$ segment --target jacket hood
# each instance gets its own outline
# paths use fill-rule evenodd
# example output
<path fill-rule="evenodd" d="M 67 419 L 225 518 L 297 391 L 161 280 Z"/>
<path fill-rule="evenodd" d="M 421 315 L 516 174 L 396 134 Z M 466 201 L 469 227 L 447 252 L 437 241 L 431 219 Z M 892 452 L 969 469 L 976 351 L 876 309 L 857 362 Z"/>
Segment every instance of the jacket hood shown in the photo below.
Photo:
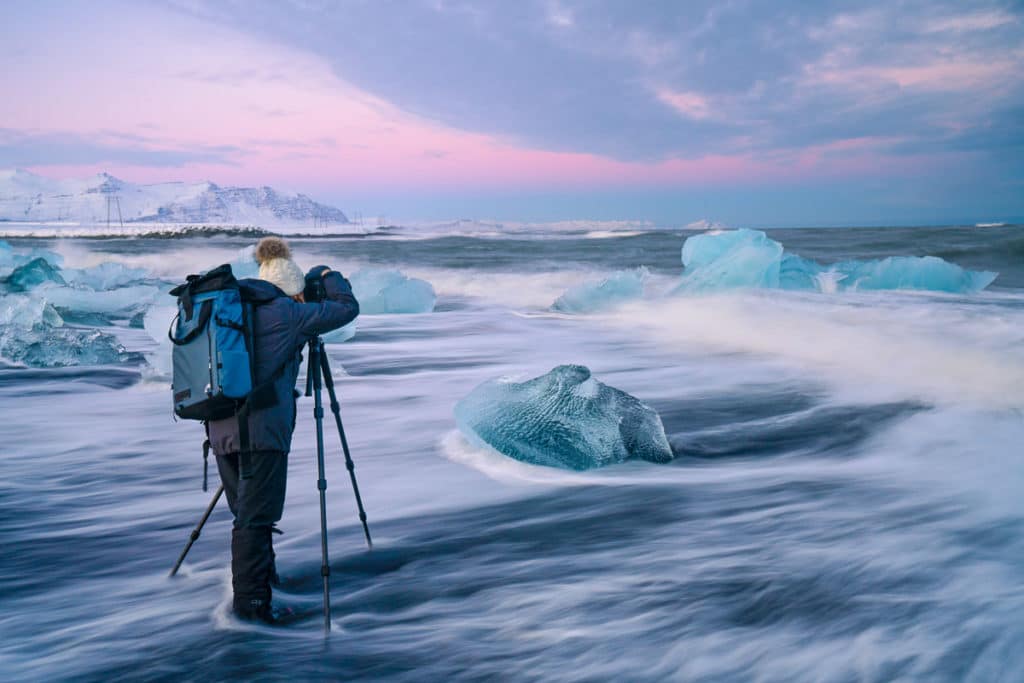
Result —
<path fill-rule="evenodd" d="M 287 297 L 288 295 L 273 283 L 263 280 L 251 278 L 239 279 L 238 284 L 243 300 L 250 301 L 256 303 L 264 303 L 279 297 Z"/>

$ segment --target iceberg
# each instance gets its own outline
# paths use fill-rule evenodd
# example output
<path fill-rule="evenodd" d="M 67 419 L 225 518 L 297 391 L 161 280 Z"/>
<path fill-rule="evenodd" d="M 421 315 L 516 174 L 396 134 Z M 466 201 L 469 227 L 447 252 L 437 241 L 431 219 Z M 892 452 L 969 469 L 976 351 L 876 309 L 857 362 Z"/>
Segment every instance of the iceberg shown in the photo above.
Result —
<path fill-rule="evenodd" d="M 6 279 L 7 289 L 12 292 L 24 292 L 34 288 L 43 283 L 48 282 L 60 284 L 66 284 L 57 267 L 42 257 L 38 257 L 16 267 Z"/>
<path fill-rule="evenodd" d="M 45 299 L 60 311 L 65 311 L 71 314 L 100 314 L 108 316 L 129 318 L 135 313 L 156 301 L 160 294 L 160 288 L 147 285 L 138 285 L 102 291 L 94 291 L 90 289 L 60 286 L 52 284 L 33 289 L 33 295 Z"/>
<path fill-rule="evenodd" d="M 958 293 L 973 293 L 983 290 L 995 280 L 997 273 L 986 271 L 969 271 L 935 256 L 915 257 L 900 256 L 868 261 L 853 260 L 825 266 L 793 254 L 785 253 L 782 245 L 760 231 L 742 229 L 692 236 L 684 243 L 681 254 L 684 270 L 680 283 L 672 293 L 716 292 L 744 288 L 806 290 L 830 293 L 845 291 L 884 290 L 916 290 Z"/>
<path fill-rule="evenodd" d="M 60 367 L 135 362 L 139 361 L 139 354 L 127 352 L 114 336 L 95 330 L 85 330 L 62 328 L 40 327 L 27 330 L 11 326 L 0 327 L 0 356 L 10 361 L 33 367 Z"/>
<path fill-rule="evenodd" d="M 478 386 L 455 406 L 455 417 L 460 430 L 473 441 L 483 443 L 508 456 L 527 463 L 573 470 L 585 470 L 633 459 L 662 463 L 671 461 L 673 457 L 659 414 L 633 396 L 597 381 L 586 367 L 577 365 L 562 365 L 539 377 L 520 383 L 504 380 L 491 380 Z"/>
<path fill-rule="evenodd" d="M 72 329 L 64 327 L 64 321 L 52 305 L 42 299 L 24 295 L 7 295 L 0 300 L 0 357 L 12 362 L 35 367 L 58 367 L 135 362 L 140 358 L 139 354 L 127 352 L 114 336 L 95 330 Z"/>
<path fill-rule="evenodd" d="M 834 271 L 844 276 L 840 283 L 843 287 L 853 290 L 922 290 L 955 293 L 971 293 L 983 290 L 995 280 L 997 273 L 989 271 L 969 271 L 936 256 L 919 257 L 891 257 L 880 260 L 862 262 L 858 261 L 846 261 L 833 266 Z"/>
<path fill-rule="evenodd" d="M 96 291 L 115 289 L 147 279 L 149 275 L 147 271 L 143 269 L 129 267 L 119 263 L 111 262 L 105 262 L 93 267 L 82 269 L 64 269 L 61 273 L 67 284 L 83 286 Z"/>
<path fill-rule="evenodd" d="M 650 275 L 646 266 L 627 271 L 619 271 L 604 279 L 588 281 L 567 290 L 552 304 L 551 309 L 566 313 L 591 313 L 609 309 L 626 301 L 638 299 L 643 296 L 645 282 Z"/>
<path fill-rule="evenodd" d="M 423 280 L 408 277 L 396 270 L 378 269 L 363 269 L 350 276 L 350 281 L 362 314 L 394 314 L 427 313 L 433 311 L 436 300 L 436 294 L 431 284 Z"/>
<path fill-rule="evenodd" d="M 48 262 L 52 266 L 58 269 L 63 265 L 63 257 L 51 251 L 35 248 L 25 252 L 16 251 L 6 242 L 0 240 L 0 277 L 5 278 L 9 277 L 15 268 L 26 264 L 36 259 L 41 258 Z"/>
<path fill-rule="evenodd" d="M 10 295 L 0 298 L 0 325 L 17 327 L 23 329 L 40 329 L 46 327 L 60 327 L 64 325 L 64 321 L 54 307 L 45 301 L 27 296 Z"/>

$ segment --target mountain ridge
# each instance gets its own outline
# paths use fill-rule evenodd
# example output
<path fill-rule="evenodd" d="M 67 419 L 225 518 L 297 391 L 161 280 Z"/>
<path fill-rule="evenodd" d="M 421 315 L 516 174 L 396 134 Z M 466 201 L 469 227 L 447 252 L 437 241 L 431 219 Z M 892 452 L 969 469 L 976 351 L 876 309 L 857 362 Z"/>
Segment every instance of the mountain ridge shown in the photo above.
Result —
<path fill-rule="evenodd" d="M 340 209 L 316 202 L 304 194 L 282 192 L 266 185 L 258 187 L 221 186 L 210 181 L 190 183 L 180 181 L 150 184 L 134 184 L 104 172 L 86 178 L 56 180 L 21 169 L 0 169 L 0 221 L 17 221 L 39 223 L 182 223 L 212 225 L 259 225 L 270 226 L 310 224 L 317 226 L 349 223 L 347 216 Z"/>

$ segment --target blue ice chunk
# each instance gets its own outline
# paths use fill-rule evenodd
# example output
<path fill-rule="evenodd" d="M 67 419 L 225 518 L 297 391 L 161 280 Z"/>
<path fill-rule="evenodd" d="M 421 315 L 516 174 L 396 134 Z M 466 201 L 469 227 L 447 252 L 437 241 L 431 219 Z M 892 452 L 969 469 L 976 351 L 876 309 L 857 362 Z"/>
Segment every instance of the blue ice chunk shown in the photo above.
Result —
<path fill-rule="evenodd" d="M 870 261 L 847 261 L 827 267 L 794 254 L 785 253 L 782 245 L 759 231 L 742 229 L 733 231 L 697 235 L 687 239 L 682 248 L 682 260 L 685 267 L 681 280 L 673 293 L 725 291 L 740 288 L 755 288 L 801 290 L 828 292 L 867 290 L 921 290 L 960 293 L 971 293 L 981 291 L 995 280 L 997 273 L 985 271 L 969 271 L 936 257 L 893 257 Z"/>
<path fill-rule="evenodd" d="M 43 258 L 36 258 L 23 265 L 18 266 L 7 278 L 7 290 L 13 292 L 25 292 L 46 282 L 55 282 L 61 285 L 65 284 L 59 268 Z"/>
<path fill-rule="evenodd" d="M 478 386 L 455 406 L 455 417 L 460 430 L 472 440 L 486 444 L 505 455 L 527 463 L 576 470 L 586 470 L 636 458 L 663 464 L 673 458 L 660 417 L 655 411 L 627 393 L 601 383 L 592 377 L 588 368 L 577 365 L 562 365 L 542 376 L 520 383 L 493 379 Z"/>
<path fill-rule="evenodd" d="M 349 279 L 363 314 L 414 313 L 425 313 L 433 311 L 436 300 L 436 294 L 431 284 L 423 280 L 408 277 L 396 270 L 378 269 L 363 269 L 351 275 Z"/>
<path fill-rule="evenodd" d="M 820 276 L 823 270 L 821 266 L 813 261 L 808 260 L 794 254 L 784 254 L 780 262 L 779 279 L 779 287 L 788 290 L 810 290 L 821 289 L 820 282 Z"/>
<path fill-rule="evenodd" d="M 680 285 L 676 288 L 676 292 L 704 292 L 743 288 L 778 288 L 780 284 L 780 274 L 783 249 L 782 245 L 766 236 L 763 232 L 746 229 L 702 234 L 687 238 L 682 249 L 682 261 L 685 268 Z"/>
<path fill-rule="evenodd" d="M 11 326 L 0 327 L 0 356 L 12 362 L 34 367 L 58 367 L 136 362 L 141 359 L 140 354 L 127 352 L 114 336 L 95 330 L 88 330 L 45 327 L 27 330 Z"/>
<path fill-rule="evenodd" d="M 840 282 L 841 288 L 852 290 L 922 290 L 955 293 L 971 293 L 983 290 L 993 282 L 998 274 L 990 271 L 969 271 L 935 256 L 915 257 L 900 256 L 870 261 L 847 261 L 836 264 L 832 270 L 845 276 Z"/>
<path fill-rule="evenodd" d="M 64 321 L 54 307 L 42 300 L 23 295 L 10 295 L 0 298 L 0 326 L 12 326 L 24 329 L 40 329 L 48 327 L 60 327 L 64 325 Z"/>
<path fill-rule="evenodd" d="M 588 313 L 606 310 L 624 302 L 641 298 L 644 292 L 644 285 L 650 273 L 645 266 L 627 271 L 619 271 L 604 279 L 588 281 L 570 288 L 553 303 L 552 310 L 568 313 Z"/>
<path fill-rule="evenodd" d="M 120 263 L 112 262 L 105 262 L 95 266 L 83 269 L 65 269 L 60 272 L 67 284 L 81 285 L 96 291 L 108 290 L 139 282 L 147 279 L 149 275 L 145 269 L 133 268 Z"/>

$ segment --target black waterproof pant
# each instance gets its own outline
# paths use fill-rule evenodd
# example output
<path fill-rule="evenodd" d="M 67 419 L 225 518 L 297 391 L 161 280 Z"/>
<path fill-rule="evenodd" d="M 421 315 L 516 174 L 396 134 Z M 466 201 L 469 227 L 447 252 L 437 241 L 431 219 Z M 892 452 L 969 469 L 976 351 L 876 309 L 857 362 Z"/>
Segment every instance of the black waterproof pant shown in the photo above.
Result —
<path fill-rule="evenodd" d="M 273 524 L 281 519 L 286 491 L 287 453 L 276 451 L 253 451 L 248 467 L 252 477 L 244 479 L 239 477 L 239 457 L 237 453 L 217 456 L 217 464 L 230 509 L 235 518 L 232 534 L 232 577 L 234 612 L 245 618 L 266 618 L 269 613 L 271 600 L 271 583 L 276 577 L 272 537 Z"/>

